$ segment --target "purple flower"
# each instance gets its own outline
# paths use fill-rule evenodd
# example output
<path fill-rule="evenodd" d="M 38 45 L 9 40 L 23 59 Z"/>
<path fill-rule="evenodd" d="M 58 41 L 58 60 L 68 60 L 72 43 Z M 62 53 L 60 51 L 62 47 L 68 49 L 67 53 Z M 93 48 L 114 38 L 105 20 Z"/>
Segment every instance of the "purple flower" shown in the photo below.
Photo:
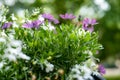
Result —
<path fill-rule="evenodd" d="M 37 28 L 41 25 L 39 24 L 42 24 L 42 21 L 38 20 L 34 20 L 36 21 L 28 22 L 24 24 L 23 25 L 24 28 Z"/>
<path fill-rule="evenodd" d="M 56 19 L 53 20 L 54 24 L 58 24 L 60 22 Z"/>
<path fill-rule="evenodd" d="M 98 70 L 101 74 L 105 74 L 106 72 L 106 71 L 103 65 L 99 65 Z"/>
<path fill-rule="evenodd" d="M 43 16 L 42 17 L 46 19 L 51 22 L 52 21 L 54 21 L 54 17 L 50 14 L 45 13 L 41 15 Z"/>
<path fill-rule="evenodd" d="M 60 14 L 60 16 L 62 19 L 66 19 L 71 20 L 75 18 L 76 18 L 73 14 L 69 14 L 68 13 L 64 14 Z"/>
<path fill-rule="evenodd" d="M 6 29 L 10 27 L 12 24 L 12 22 L 7 22 L 9 23 L 4 23 L 2 27 L 2 29 Z"/>
<path fill-rule="evenodd" d="M 87 30 L 91 32 L 93 32 L 94 28 L 94 25 L 97 24 L 96 20 L 95 19 L 91 19 L 85 18 L 82 23 L 83 24 L 82 28 L 85 30 Z"/>
<path fill-rule="evenodd" d="M 46 14 L 42 14 L 42 17 L 46 19 L 50 22 L 54 22 L 52 23 L 57 24 L 60 22 L 56 19 L 50 14 L 44 13 Z"/>

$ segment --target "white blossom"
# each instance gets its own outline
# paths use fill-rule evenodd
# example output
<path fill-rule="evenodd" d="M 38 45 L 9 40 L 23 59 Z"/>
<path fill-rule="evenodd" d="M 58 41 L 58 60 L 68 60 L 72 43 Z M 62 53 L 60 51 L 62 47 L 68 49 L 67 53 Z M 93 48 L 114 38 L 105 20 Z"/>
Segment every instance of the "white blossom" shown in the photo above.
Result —
<path fill-rule="evenodd" d="M 44 21 L 45 20 L 43 16 L 42 18 L 42 15 L 39 15 L 38 18 L 40 21 Z"/>
<path fill-rule="evenodd" d="M 6 39 L 2 37 L 0 38 L 0 42 L 6 42 Z"/>
<path fill-rule="evenodd" d="M 74 80 L 72 79 L 83 80 L 94 80 L 92 76 L 90 75 L 94 73 L 95 74 L 97 74 L 97 70 L 92 69 L 96 66 L 93 60 L 91 59 L 90 59 L 84 62 L 82 63 L 84 64 L 79 65 L 81 64 L 77 64 L 72 67 L 74 68 L 71 68 L 71 71 L 68 77 L 68 80 Z"/>
<path fill-rule="evenodd" d="M 12 46 L 18 48 L 16 47 L 20 47 L 21 49 L 22 42 L 18 40 L 12 40 L 8 45 L 9 47 Z"/>
<path fill-rule="evenodd" d="M 22 41 L 18 40 L 15 40 L 14 38 L 14 34 L 13 36 L 14 32 L 15 31 L 11 31 L 10 35 L 9 33 L 8 35 L 7 39 L 8 37 L 8 41 L 6 41 L 7 45 L 5 44 L 6 45 L 6 49 L 4 49 L 4 54 L 2 55 L 4 59 L 5 58 L 6 58 L 11 61 L 15 61 L 18 59 L 16 58 L 21 58 L 26 60 L 30 60 L 30 57 L 26 55 L 22 52 L 22 44 L 23 46 Z M 0 38 L 0 41 L 5 41 L 4 38 Z"/>
<path fill-rule="evenodd" d="M 16 21 L 17 19 L 13 13 L 11 16 L 10 16 L 13 21 Z"/>
<path fill-rule="evenodd" d="M 16 56 L 13 54 L 9 54 L 7 53 L 2 56 L 5 58 L 7 58 L 11 61 L 16 61 Z"/>
<path fill-rule="evenodd" d="M 54 67 L 55 66 L 47 61 L 44 62 L 44 63 L 46 67 L 46 69 L 45 69 L 48 74 L 50 71 L 53 71 Z"/>
<path fill-rule="evenodd" d="M 50 23 L 49 22 L 48 27 L 50 31 L 55 30 L 55 27 Z"/>
<path fill-rule="evenodd" d="M 7 37 L 7 36 L 4 30 L 0 33 L 0 35 L 3 37 Z"/>
<path fill-rule="evenodd" d="M 26 55 L 21 52 L 21 53 L 18 54 L 18 58 L 19 57 L 23 59 L 30 60 L 30 57 Z"/>
<path fill-rule="evenodd" d="M 55 27 L 50 23 L 48 23 L 48 25 L 43 24 L 41 27 L 45 30 L 51 30 L 49 31 L 55 30 Z"/>

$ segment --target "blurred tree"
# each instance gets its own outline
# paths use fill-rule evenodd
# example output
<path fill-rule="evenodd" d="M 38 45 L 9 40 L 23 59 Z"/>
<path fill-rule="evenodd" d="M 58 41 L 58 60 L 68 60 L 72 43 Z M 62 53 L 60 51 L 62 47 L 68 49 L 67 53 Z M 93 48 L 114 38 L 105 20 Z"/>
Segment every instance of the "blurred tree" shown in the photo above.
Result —
<path fill-rule="evenodd" d="M 119 58 L 120 54 L 119 56 L 120 52 L 120 9 L 119 11 L 120 7 L 120 0 L 108 0 L 109 4 L 110 4 L 111 8 L 108 12 L 106 12 L 105 16 L 98 21 L 100 21 L 100 25 L 101 33 L 102 33 L 101 36 L 102 36 L 101 40 L 100 40 L 104 47 L 104 50 L 102 50 L 100 56 L 102 59 L 106 59 L 107 57 L 111 56 L 115 58 L 117 55 Z M 102 56 L 103 55 L 105 56 Z"/>

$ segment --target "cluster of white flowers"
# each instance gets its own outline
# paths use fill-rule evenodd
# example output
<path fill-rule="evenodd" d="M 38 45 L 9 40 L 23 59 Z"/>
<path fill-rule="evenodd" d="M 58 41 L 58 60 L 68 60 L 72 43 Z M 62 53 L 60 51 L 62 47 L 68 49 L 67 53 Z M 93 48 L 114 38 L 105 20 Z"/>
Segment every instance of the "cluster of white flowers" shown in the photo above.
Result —
<path fill-rule="evenodd" d="M 16 58 L 21 58 L 26 60 L 30 60 L 30 57 L 26 55 L 22 52 L 22 41 L 18 40 L 15 40 L 13 34 L 15 32 L 13 31 L 10 32 L 14 32 L 10 34 L 7 35 L 9 36 L 6 35 L 4 31 L 1 32 L 0 33 L 0 43 L 4 43 L 4 46 L 6 46 L 3 51 L 3 53 L 0 53 L 1 54 L 0 57 L 1 57 L 3 61 L 0 62 L 0 68 L 2 68 L 4 64 L 5 64 L 4 59 L 8 59 L 10 61 L 15 61 L 18 59 Z M 2 50 L 1 48 L 0 50 Z"/>
<path fill-rule="evenodd" d="M 13 35 L 11 34 L 10 33 L 8 37 L 10 37 L 9 40 L 8 44 L 7 42 L 7 47 L 4 51 L 4 57 L 6 57 L 10 60 L 16 61 L 17 58 L 20 58 L 28 60 L 30 59 L 30 57 L 24 54 L 23 55 L 22 48 L 22 42 L 19 40 L 15 40 Z M 13 30 L 13 32 L 14 32 L 14 31 Z"/>
<path fill-rule="evenodd" d="M 0 5 L 0 22 L 5 22 L 6 20 L 6 16 L 5 15 L 8 11 L 7 7 L 6 9 L 4 5 Z"/>
<path fill-rule="evenodd" d="M 96 69 L 95 69 L 97 65 L 91 60 L 89 58 L 89 60 L 83 63 L 83 65 L 77 64 L 71 69 L 71 72 L 68 78 L 68 80 L 74 80 L 72 79 L 83 80 L 94 80 L 92 76 L 91 77 L 92 73 L 94 75 L 99 75 L 99 74 Z"/>
<path fill-rule="evenodd" d="M 48 23 L 48 25 L 43 24 L 43 26 L 40 26 L 45 30 L 51 30 L 49 31 L 55 30 L 55 27 L 50 23 Z"/>
<path fill-rule="evenodd" d="M 45 69 L 48 74 L 49 72 L 54 70 L 54 65 L 48 62 L 49 61 L 44 61 L 44 63 L 46 67 L 46 69 Z"/>

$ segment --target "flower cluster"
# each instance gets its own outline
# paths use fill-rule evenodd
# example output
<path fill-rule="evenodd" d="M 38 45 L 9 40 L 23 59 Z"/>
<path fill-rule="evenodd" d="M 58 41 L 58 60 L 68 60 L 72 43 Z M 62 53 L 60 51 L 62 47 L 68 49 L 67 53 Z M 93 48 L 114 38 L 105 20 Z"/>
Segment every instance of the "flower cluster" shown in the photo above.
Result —
<path fill-rule="evenodd" d="M 71 73 L 69 75 L 68 80 L 74 80 L 72 79 L 83 80 L 94 80 L 94 76 L 101 76 L 98 71 L 100 70 L 95 69 L 100 67 L 96 67 L 96 64 L 94 63 L 95 62 L 90 59 L 88 60 L 81 65 L 79 64 L 74 65 L 72 69 L 71 67 Z M 101 65 L 100 64 L 100 66 L 101 66 Z M 103 66 L 102 65 L 102 67 L 103 67 Z M 102 70 L 103 70 L 103 69 L 102 68 Z M 96 80 L 96 79 L 95 78 L 95 80 Z"/>
<path fill-rule="evenodd" d="M 14 61 L 14 62 L 18 60 L 16 59 L 20 59 L 21 57 L 21 59 L 30 60 L 30 57 L 26 55 L 22 52 L 22 42 L 19 40 L 15 40 L 13 34 L 14 33 L 9 33 L 8 37 L 7 34 L 3 31 L 1 32 L 0 33 L 0 45 L 1 43 L 3 47 L 1 48 L 3 49 L 0 49 L 1 50 L 3 50 L 3 54 L 1 55 L 0 56 L 3 61 L 1 63 L 0 61 L 1 67 L 0 68 L 2 68 L 4 64 L 5 64 L 7 63 L 3 60 L 5 59 L 8 59 L 10 61 Z"/>
<path fill-rule="evenodd" d="M 58 20 L 52 15 L 47 13 L 40 13 L 39 9 L 38 8 L 37 12 L 30 13 L 28 12 L 25 17 L 25 19 L 21 20 L 24 22 L 19 22 L 19 18 L 15 17 L 14 13 L 10 16 L 11 20 L 7 19 L 3 21 L 0 21 L 1 22 L 0 27 L 0 47 L 0 59 L 0 75 L 2 80 L 6 79 L 10 80 L 12 79 L 21 80 L 25 79 L 26 80 L 35 80 L 39 79 L 46 80 L 44 79 L 59 80 L 71 80 L 75 79 L 80 80 L 94 80 L 94 76 L 99 76 L 105 73 L 105 71 L 104 67 L 100 65 L 98 68 L 98 65 L 94 62 L 96 62 L 94 55 L 97 53 L 95 52 L 102 49 L 102 45 L 98 43 L 98 34 L 94 32 L 94 25 L 97 24 L 96 20 L 94 19 L 85 18 L 82 22 L 82 25 L 78 26 L 71 21 L 77 17 L 72 14 L 68 14 L 68 13 L 59 15 L 62 20 L 63 18 L 63 21 L 67 21 L 67 19 L 70 23 L 69 24 L 65 23 L 64 24 Z M 3 10 L 3 14 L 4 12 L 6 10 Z"/>

